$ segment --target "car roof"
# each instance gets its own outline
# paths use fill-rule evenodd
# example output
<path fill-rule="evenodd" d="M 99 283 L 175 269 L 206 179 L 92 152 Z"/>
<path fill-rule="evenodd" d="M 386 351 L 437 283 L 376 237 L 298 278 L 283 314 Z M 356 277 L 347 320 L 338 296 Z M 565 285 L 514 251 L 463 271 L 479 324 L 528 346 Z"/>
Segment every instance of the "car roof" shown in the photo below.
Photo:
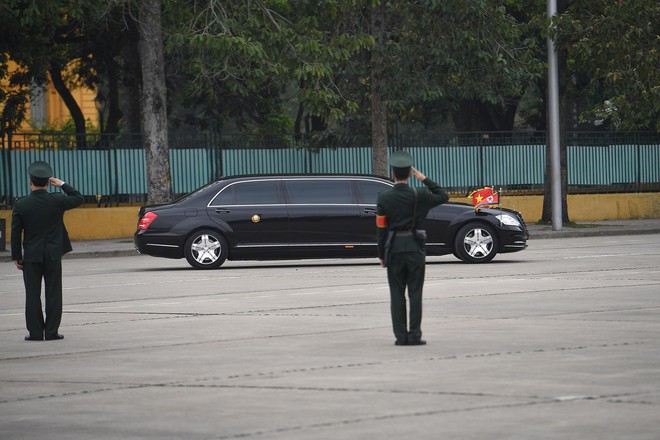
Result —
<path fill-rule="evenodd" d="M 174 201 L 174 203 L 179 203 L 189 199 L 192 196 L 196 196 L 202 193 L 206 194 L 213 193 L 218 186 L 227 186 L 231 184 L 243 181 L 266 179 L 307 179 L 311 178 L 334 179 L 362 179 L 375 180 L 392 186 L 392 181 L 379 176 L 367 174 L 355 174 L 325 173 L 309 174 L 295 173 L 283 174 L 249 174 L 225 176 L 204 185 L 191 192 L 184 195 Z"/>
<path fill-rule="evenodd" d="M 364 179 L 377 180 L 391 183 L 391 181 L 381 176 L 366 174 L 339 174 L 335 173 L 301 174 L 294 173 L 290 174 L 248 174 L 240 175 L 224 176 L 217 180 L 216 183 L 235 181 L 259 179 L 307 179 L 312 178 L 335 179 Z"/>

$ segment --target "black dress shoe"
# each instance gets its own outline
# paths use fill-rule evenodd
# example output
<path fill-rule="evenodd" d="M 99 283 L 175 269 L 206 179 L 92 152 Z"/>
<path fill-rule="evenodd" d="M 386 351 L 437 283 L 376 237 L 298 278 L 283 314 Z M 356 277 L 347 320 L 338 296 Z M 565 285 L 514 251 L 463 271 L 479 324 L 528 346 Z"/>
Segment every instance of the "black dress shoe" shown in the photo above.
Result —
<path fill-rule="evenodd" d="M 47 336 L 44 338 L 47 340 L 59 340 L 64 339 L 64 336 L 61 334 L 57 334 L 53 335 Z"/>
<path fill-rule="evenodd" d="M 28 341 L 43 341 L 43 337 L 36 337 L 29 335 L 27 336 L 25 336 L 25 340 Z"/>
<path fill-rule="evenodd" d="M 408 345 L 408 342 L 405 340 L 396 340 L 395 343 L 395 345 L 399 346 L 403 346 Z"/>
<path fill-rule="evenodd" d="M 421 339 L 417 340 L 408 340 L 407 345 L 426 345 L 426 341 Z"/>

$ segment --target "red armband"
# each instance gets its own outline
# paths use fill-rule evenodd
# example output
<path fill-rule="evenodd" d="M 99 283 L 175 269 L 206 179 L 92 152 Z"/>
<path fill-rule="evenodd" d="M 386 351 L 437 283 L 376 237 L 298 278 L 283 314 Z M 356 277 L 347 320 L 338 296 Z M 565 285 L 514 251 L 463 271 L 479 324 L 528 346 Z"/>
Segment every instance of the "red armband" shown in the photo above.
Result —
<path fill-rule="evenodd" d="M 387 226 L 387 216 L 383 215 L 377 215 L 376 218 L 376 224 L 378 228 L 386 228 Z"/>

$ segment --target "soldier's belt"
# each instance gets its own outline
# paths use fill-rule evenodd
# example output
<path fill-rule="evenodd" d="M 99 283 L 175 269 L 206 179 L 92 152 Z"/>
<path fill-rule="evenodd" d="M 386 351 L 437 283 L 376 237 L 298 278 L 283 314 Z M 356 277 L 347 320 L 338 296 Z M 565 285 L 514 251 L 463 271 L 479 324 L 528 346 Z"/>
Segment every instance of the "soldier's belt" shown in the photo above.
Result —
<path fill-rule="evenodd" d="M 424 243 L 427 238 L 426 230 L 417 229 L 413 231 L 409 230 L 397 231 L 394 231 L 396 237 L 407 237 L 411 236 L 415 238 L 417 240 Z"/>

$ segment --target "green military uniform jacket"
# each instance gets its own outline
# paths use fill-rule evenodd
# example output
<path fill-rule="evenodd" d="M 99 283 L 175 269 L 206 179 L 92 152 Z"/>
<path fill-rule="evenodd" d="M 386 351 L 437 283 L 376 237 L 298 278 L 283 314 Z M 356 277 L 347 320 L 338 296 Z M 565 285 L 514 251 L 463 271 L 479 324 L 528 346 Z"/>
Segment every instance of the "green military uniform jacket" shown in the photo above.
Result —
<path fill-rule="evenodd" d="M 377 224 L 378 258 L 383 260 L 387 231 L 403 231 L 410 230 L 413 224 L 414 200 L 413 189 L 406 183 L 397 183 L 394 187 L 379 194 L 377 201 Z M 427 177 L 423 182 L 427 189 L 417 189 L 417 203 L 415 225 L 415 229 L 423 229 L 423 224 L 429 210 L 436 206 L 448 201 L 448 196 L 437 183 Z M 416 252 L 420 250 L 418 242 L 412 237 L 401 237 L 402 239 L 393 239 L 391 253 Z"/>
<path fill-rule="evenodd" d="M 56 260 L 72 250 L 71 244 L 63 220 L 64 211 L 80 206 L 84 201 L 83 196 L 73 187 L 65 183 L 61 188 L 66 194 L 58 193 L 50 193 L 46 190 L 35 190 L 29 195 L 19 200 L 15 204 L 12 215 L 11 240 L 11 252 L 13 260 L 27 262 L 43 262 L 44 258 Z"/>

